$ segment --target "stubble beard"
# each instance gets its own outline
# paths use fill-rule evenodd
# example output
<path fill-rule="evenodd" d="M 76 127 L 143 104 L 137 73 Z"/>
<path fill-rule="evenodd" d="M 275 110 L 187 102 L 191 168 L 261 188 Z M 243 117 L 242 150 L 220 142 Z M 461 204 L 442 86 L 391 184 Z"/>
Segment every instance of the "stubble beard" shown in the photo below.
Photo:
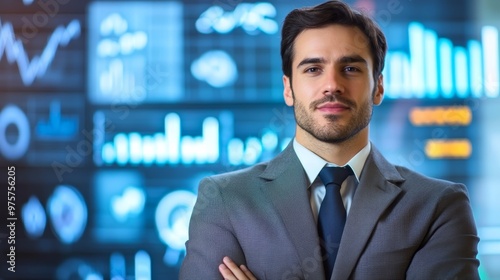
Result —
<path fill-rule="evenodd" d="M 358 107 L 351 101 L 337 95 L 327 96 L 310 104 L 308 108 L 302 103 L 295 99 L 295 95 L 292 90 L 294 101 L 294 111 L 296 122 L 299 127 L 318 140 L 326 143 L 337 144 L 344 142 L 350 139 L 368 126 L 371 120 L 373 110 L 372 105 L 369 100 Z M 343 124 L 339 123 L 340 117 L 335 115 L 328 115 L 324 117 L 328 120 L 327 125 L 322 126 L 315 122 L 312 113 L 316 110 L 316 106 L 327 101 L 337 101 L 349 106 L 350 110 L 355 112 L 350 112 L 352 116 L 347 124 Z M 359 109 L 359 113 L 355 111 Z"/>

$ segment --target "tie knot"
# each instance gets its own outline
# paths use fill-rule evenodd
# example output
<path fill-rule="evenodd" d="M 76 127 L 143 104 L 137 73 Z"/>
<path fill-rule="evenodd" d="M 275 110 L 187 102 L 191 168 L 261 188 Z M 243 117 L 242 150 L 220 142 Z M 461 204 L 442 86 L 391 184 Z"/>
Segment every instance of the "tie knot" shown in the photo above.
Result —
<path fill-rule="evenodd" d="M 346 167 L 330 167 L 326 166 L 320 171 L 319 175 L 324 185 L 327 186 L 332 183 L 337 186 L 340 187 L 342 183 L 348 176 L 353 175 L 353 172 L 349 165 L 344 166 Z"/>

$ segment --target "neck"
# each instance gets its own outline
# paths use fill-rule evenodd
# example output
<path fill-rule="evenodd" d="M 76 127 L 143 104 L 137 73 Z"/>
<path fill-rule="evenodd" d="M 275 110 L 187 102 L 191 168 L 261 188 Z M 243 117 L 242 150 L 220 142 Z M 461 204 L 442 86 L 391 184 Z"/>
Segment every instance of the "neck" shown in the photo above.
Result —
<path fill-rule="evenodd" d="M 311 135 L 307 133 L 296 133 L 296 140 L 302 145 L 328 162 L 343 166 L 362 149 L 368 144 L 369 127 L 368 126 L 357 134 L 350 138 L 342 142 L 336 143 L 330 143 L 321 141 L 315 138 Z"/>

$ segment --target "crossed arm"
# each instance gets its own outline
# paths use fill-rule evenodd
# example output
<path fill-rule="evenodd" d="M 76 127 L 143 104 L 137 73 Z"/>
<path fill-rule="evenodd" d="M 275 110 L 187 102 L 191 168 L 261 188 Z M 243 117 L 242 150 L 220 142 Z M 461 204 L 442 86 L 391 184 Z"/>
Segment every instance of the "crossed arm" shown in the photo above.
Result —
<path fill-rule="evenodd" d="M 227 256 L 223 258 L 223 262 L 219 266 L 219 270 L 221 274 L 224 278 L 224 280 L 257 280 L 253 274 L 251 272 L 245 265 L 241 265 L 239 266 L 235 263 L 228 257 Z"/>
<path fill-rule="evenodd" d="M 478 239 L 467 196 L 464 188 L 460 185 L 457 185 L 444 191 L 439 202 L 435 207 L 434 216 L 421 246 L 414 254 L 406 270 L 406 277 L 409 279 L 421 279 L 426 278 L 432 275 L 445 278 L 452 277 L 455 279 L 478 279 L 477 268 L 479 261 L 475 258 Z M 227 256 L 222 261 L 218 268 L 220 273 L 225 280 L 252 280 L 256 279 L 245 265 L 238 265 Z"/>

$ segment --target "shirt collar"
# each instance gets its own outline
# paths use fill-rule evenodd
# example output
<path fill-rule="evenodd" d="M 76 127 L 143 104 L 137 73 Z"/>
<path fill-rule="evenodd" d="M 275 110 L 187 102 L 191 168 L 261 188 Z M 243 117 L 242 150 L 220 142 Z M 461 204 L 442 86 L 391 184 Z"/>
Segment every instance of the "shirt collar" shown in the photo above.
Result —
<path fill-rule="evenodd" d="M 336 164 L 330 163 L 326 161 L 311 151 L 306 148 L 302 145 L 294 138 L 293 142 L 293 146 L 296 153 L 306 173 L 309 180 L 309 184 L 312 184 L 318 175 L 322 168 L 326 165 L 333 166 L 337 166 Z M 347 164 L 351 167 L 355 175 L 358 182 L 362 170 L 366 160 L 370 152 L 371 148 L 371 144 L 369 141 L 368 144 L 349 160 Z"/>

